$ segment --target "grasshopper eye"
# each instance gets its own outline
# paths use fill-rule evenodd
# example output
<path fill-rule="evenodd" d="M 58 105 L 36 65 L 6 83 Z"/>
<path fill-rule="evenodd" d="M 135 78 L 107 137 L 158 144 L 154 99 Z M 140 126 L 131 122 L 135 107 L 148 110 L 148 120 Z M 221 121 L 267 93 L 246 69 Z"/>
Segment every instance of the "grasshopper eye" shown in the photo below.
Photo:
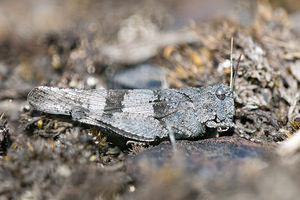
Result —
<path fill-rule="evenodd" d="M 223 88 L 221 87 L 219 87 L 216 91 L 215 93 L 218 99 L 223 100 L 225 99 L 225 92 Z"/>

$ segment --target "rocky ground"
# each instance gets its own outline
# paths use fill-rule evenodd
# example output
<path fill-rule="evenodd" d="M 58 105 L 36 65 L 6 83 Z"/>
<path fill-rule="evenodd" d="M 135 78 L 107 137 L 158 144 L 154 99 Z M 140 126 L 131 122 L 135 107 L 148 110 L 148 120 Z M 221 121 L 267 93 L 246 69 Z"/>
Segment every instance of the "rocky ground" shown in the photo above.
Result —
<path fill-rule="evenodd" d="M 0 199 L 9 199 L 184 199 L 298 199 L 300 183 L 299 168 L 300 130 L 300 43 L 297 22 L 299 14 L 297 1 L 286 1 L 284 5 L 277 1 L 225 1 L 217 6 L 207 2 L 153 1 L 140 2 L 130 1 L 95 1 L 91 0 L 75 1 L 40 1 L 26 0 L 23 4 L 12 1 L 1 1 L 0 9 L 0 110 L 2 114 L 0 120 Z M 219 83 L 230 84 L 230 42 L 232 37 L 234 41 L 232 58 L 235 64 L 241 54 L 235 89 L 235 105 L 236 111 L 234 121 L 237 127 L 215 137 L 209 136 L 194 141 L 177 140 L 177 151 L 173 150 L 168 141 L 154 144 L 129 144 L 122 138 L 103 134 L 98 128 L 76 122 L 66 117 L 45 115 L 32 109 L 26 101 L 28 92 L 37 85 L 78 88 L 179 88 L 187 86 L 195 87 Z"/>

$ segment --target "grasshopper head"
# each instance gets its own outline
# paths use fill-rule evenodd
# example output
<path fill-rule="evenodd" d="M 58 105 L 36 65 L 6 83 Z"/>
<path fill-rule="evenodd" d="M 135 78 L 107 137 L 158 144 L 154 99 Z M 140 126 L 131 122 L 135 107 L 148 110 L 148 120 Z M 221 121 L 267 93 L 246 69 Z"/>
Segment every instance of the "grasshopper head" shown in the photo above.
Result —
<path fill-rule="evenodd" d="M 199 99 L 195 105 L 197 112 L 197 118 L 199 122 L 205 125 L 210 128 L 218 128 L 219 131 L 226 131 L 230 127 L 232 127 L 232 122 L 234 115 L 235 110 L 234 105 L 233 93 L 229 87 L 223 84 L 216 84 L 216 85 L 204 87 L 201 92 L 200 91 L 201 96 L 199 96 L 200 100 Z"/>

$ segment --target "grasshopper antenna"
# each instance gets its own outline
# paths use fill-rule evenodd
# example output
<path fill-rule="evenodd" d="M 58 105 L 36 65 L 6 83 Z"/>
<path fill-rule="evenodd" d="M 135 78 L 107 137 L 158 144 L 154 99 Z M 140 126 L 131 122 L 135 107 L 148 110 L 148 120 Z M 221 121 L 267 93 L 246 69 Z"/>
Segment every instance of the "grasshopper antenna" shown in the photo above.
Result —
<path fill-rule="evenodd" d="M 232 60 L 232 56 L 233 52 L 232 54 L 233 50 L 233 36 L 231 39 L 230 57 L 230 69 L 231 67 L 230 71 L 231 69 L 230 78 L 230 90 L 233 91 L 233 78 L 234 72 Z"/>

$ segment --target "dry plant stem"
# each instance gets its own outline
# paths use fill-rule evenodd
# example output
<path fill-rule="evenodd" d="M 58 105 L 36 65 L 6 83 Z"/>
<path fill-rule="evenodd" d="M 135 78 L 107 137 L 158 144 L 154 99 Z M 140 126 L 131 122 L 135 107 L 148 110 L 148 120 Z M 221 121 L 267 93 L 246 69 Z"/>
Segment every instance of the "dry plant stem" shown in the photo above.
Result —
<path fill-rule="evenodd" d="M 239 67 L 239 65 L 242 54 L 241 53 L 238 59 L 237 65 L 236 65 L 234 74 L 232 82 L 233 82 L 232 85 L 231 90 L 233 91 L 234 90 L 235 82 L 235 81 Z"/>
<path fill-rule="evenodd" d="M 232 59 L 233 45 L 233 36 L 231 39 L 231 43 L 230 58 L 230 64 L 231 70 L 230 85 L 231 91 L 233 91 L 233 72 L 234 74 L 233 70 L 234 72 L 233 68 Z"/>
<path fill-rule="evenodd" d="M 300 146 L 300 130 L 298 130 L 292 137 L 285 141 L 281 143 L 278 149 L 278 154 L 284 157 L 294 155 L 298 150 L 299 152 Z"/>
<path fill-rule="evenodd" d="M 289 121 L 291 121 L 293 113 L 296 107 L 298 100 L 300 100 L 300 95 L 297 93 L 291 101 L 290 104 L 289 112 L 288 113 L 288 117 Z"/>

